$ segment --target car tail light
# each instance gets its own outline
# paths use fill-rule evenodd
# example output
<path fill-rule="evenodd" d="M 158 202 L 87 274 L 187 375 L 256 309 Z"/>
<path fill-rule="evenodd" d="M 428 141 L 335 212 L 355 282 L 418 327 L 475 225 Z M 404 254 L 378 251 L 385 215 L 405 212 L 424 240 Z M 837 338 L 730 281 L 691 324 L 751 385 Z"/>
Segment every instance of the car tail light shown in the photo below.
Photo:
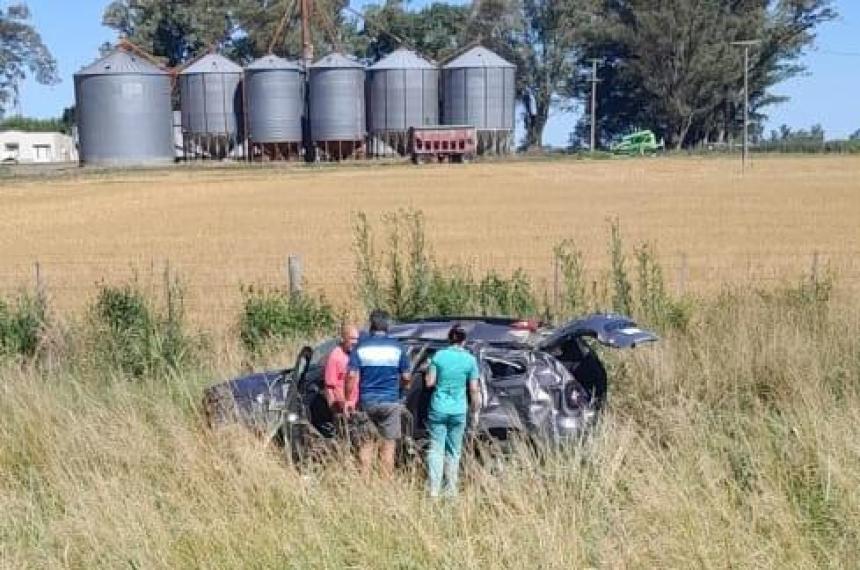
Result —
<path fill-rule="evenodd" d="M 518 330 L 523 330 L 531 332 L 536 332 L 538 329 L 538 324 L 536 320 L 520 320 L 511 324 L 511 328 Z"/>

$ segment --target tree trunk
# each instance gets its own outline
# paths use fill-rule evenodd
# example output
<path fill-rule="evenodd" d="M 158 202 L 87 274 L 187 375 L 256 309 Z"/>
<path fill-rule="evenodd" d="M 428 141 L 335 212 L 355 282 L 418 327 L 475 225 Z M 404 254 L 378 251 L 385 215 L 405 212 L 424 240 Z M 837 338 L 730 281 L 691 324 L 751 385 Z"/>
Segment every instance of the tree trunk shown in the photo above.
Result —
<path fill-rule="evenodd" d="M 528 96 L 524 98 L 525 117 L 524 117 L 526 136 L 524 147 L 528 150 L 534 148 L 542 149 L 542 138 L 543 132 L 548 121 L 549 107 L 548 101 L 538 100 L 533 101 Z"/>

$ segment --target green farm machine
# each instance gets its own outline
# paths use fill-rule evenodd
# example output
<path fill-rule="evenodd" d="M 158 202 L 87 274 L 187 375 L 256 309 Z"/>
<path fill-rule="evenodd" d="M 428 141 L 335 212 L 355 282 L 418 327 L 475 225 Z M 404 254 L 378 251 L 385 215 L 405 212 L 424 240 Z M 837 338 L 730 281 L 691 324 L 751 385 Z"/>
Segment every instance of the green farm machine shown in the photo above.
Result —
<path fill-rule="evenodd" d="M 617 143 L 611 146 L 612 153 L 619 155 L 633 156 L 636 155 L 653 155 L 664 149 L 664 145 L 663 141 L 658 141 L 653 131 L 649 130 L 642 130 L 626 135 Z"/>

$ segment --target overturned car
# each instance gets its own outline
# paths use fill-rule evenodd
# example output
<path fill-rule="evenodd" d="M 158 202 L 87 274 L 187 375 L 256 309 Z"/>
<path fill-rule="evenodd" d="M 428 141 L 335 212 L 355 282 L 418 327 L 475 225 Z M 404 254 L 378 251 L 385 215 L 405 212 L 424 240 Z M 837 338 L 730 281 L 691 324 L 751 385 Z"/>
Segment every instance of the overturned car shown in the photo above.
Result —
<path fill-rule="evenodd" d="M 607 383 L 606 371 L 592 343 L 614 348 L 630 348 L 659 339 L 654 333 L 640 328 L 629 318 L 615 314 L 596 314 L 553 328 L 510 318 L 464 317 L 437 317 L 398 323 L 388 333 L 402 342 L 412 362 L 412 383 L 401 395 L 404 410 L 402 450 L 418 450 L 427 439 L 427 419 L 431 390 L 425 386 L 424 379 L 433 353 L 447 346 L 447 333 L 454 322 L 460 323 L 468 332 L 467 349 L 477 357 L 480 371 L 481 409 L 477 425 L 469 426 L 476 434 L 503 441 L 514 433 L 556 445 L 580 437 L 593 423 L 606 395 Z M 303 347 L 293 368 L 249 375 L 210 387 L 204 393 L 204 412 L 210 427 L 239 422 L 267 440 L 280 445 L 292 460 L 301 460 L 338 438 L 333 416 L 324 396 L 323 376 L 326 359 L 337 343 L 337 339 L 330 339 L 313 348 Z"/>

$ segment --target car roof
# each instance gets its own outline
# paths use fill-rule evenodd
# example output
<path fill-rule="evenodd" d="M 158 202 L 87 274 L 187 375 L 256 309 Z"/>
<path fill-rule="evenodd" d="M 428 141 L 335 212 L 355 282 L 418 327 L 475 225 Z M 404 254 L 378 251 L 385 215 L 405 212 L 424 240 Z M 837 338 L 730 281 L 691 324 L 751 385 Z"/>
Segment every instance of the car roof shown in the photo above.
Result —
<path fill-rule="evenodd" d="M 529 331 L 514 329 L 509 325 L 501 324 L 495 324 L 478 320 L 473 320 L 445 318 L 444 320 L 427 320 L 423 319 L 415 321 L 395 324 L 390 327 L 388 335 L 402 340 L 411 339 L 418 340 L 447 342 L 447 335 L 453 323 L 459 323 L 464 328 L 469 342 L 482 342 L 492 344 L 524 344 L 530 334 Z"/>

